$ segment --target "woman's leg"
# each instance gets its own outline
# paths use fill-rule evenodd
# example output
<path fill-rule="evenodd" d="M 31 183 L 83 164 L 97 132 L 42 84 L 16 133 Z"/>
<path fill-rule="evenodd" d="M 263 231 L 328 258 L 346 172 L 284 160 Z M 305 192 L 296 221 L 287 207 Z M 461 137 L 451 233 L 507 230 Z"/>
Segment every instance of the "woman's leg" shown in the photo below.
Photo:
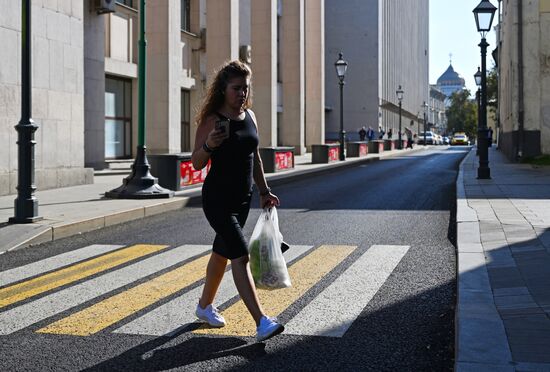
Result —
<path fill-rule="evenodd" d="M 210 258 L 207 266 L 206 275 L 206 279 L 201 298 L 200 297 L 199 303 L 200 307 L 204 309 L 210 304 L 212 304 L 215 296 L 224 274 L 227 263 L 227 259 L 224 257 L 214 252 L 213 251 Z"/>
<path fill-rule="evenodd" d="M 259 325 L 260 319 L 264 314 L 258 299 L 253 279 L 250 271 L 248 255 L 235 259 L 231 260 L 232 270 L 234 281 L 240 296 L 253 318 L 257 325 Z"/>

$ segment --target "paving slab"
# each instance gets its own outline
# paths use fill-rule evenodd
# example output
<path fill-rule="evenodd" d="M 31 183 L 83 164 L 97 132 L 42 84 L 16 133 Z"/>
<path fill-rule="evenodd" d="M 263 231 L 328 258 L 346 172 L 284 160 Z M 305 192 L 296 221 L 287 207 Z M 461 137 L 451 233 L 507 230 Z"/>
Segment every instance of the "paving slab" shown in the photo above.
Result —
<path fill-rule="evenodd" d="M 470 152 L 460 166 L 457 189 L 465 190 L 463 199 L 457 195 L 457 246 L 459 267 L 458 274 L 459 285 L 456 324 L 456 371 L 550 371 L 550 167 L 533 167 L 529 165 L 510 163 L 496 148 L 491 148 L 490 156 L 491 180 L 476 180 L 477 158 L 474 151 Z M 478 224 L 481 253 L 474 237 L 464 235 L 475 231 L 458 218 L 463 215 L 468 215 L 468 223 Z"/>

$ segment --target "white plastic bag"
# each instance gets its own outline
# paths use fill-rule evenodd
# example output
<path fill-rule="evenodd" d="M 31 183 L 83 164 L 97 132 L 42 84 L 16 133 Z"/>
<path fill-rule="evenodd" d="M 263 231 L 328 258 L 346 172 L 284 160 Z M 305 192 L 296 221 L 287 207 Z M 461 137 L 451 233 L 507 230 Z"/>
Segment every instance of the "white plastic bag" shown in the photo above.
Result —
<path fill-rule="evenodd" d="M 248 248 L 250 256 L 250 266 L 256 287 L 264 289 L 277 289 L 290 287 L 291 283 L 286 264 L 281 249 L 281 245 L 283 238 L 279 230 L 278 215 L 275 207 L 264 209 L 260 215 L 252 234 Z"/>

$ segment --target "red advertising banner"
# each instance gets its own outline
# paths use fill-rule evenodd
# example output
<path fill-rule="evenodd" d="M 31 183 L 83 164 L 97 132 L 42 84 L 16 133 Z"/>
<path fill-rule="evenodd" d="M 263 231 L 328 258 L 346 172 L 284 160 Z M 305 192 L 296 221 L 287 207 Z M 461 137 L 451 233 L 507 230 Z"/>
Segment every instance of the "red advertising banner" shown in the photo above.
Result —
<path fill-rule="evenodd" d="M 204 182 L 207 174 L 210 169 L 211 164 L 209 160 L 208 164 L 201 170 L 195 170 L 193 166 L 191 161 L 184 161 L 186 162 L 181 162 L 180 167 L 180 176 L 181 174 L 180 182 L 180 186 L 182 187 Z"/>
<path fill-rule="evenodd" d="M 334 161 L 338 161 L 339 157 L 339 148 L 337 147 L 330 147 L 328 150 L 328 154 L 329 162 Z"/>
<path fill-rule="evenodd" d="M 276 170 L 279 170 L 290 169 L 294 167 L 293 160 L 293 153 L 290 151 L 286 152 L 276 152 L 275 155 L 275 162 Z"/>
<path fill-rule="evenodd" d="M 366 156 L 368 152 L 368 147 L 366 143 L 359 145 L 359 156 Z"/>

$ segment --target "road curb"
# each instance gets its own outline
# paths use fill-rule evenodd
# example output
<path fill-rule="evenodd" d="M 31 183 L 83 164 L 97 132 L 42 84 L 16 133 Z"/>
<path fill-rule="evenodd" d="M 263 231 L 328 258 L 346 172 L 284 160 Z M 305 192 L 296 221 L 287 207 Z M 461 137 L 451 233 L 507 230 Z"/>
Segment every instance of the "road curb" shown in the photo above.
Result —
<path fill-rule="evenodd" d="M 480 236 L 479 218 L 476 211 L 468 206 L 464 184 L 464 165 L 472 155 L 474 147 L 459 164 L 459 172 L 456 183 L 457 209 L 456 213 L 457 249 L 457 300 L 455 314 L 455 371 L 490 370 L 514 370 L 508 362 L 513 360 L 502 320 L 495 305 L 485 260 L 485 256 Z"/>
<path fill-rule="evenodd" d="M 173 199 L 152 205 L 133 208 L 97 217 L 64 223 L 53 224 L 49 226 L 45 225 L 42 230 L 30 237 L 29 237 L 13 246 L 1 249 L 0 254 L 19 249 L 48 242 L 115 225 L 122 223 L 140 219 L 146 217 L 165 212 L 180 209 L 187 205 L 192 198 L 179 196 Z"/>
<path fill-rule="evenodd" d="M 37 228 L 38 232 L 29 236 L 9 247 L 0 247 L 0 254 L 7 252 L 64 238 L 122 223 L 136 220 L 164 212 L 180 209 L 190 205 L 197 205 L 201 203 L 202 196 L 200 186 L 176 192 L 175 198 L 152 205 L 142 206 L 100 216 L 77 221 L 53 223 L 49 225 L 42 225 L 43 229 Z M 420 151 L 426 148 L 409 149 L 404 153 L 397 152 L 380 156 L 355 158 L 348 158 L 348 161 L 325 164 L 311 169 L 300 169 L 266 174 L 266 178 L 270 186 L 276 186 L 285 184 L 312 176 L 322 175 L 333 171 L 378 161 L 382 158 L 393 157 Z"/>

